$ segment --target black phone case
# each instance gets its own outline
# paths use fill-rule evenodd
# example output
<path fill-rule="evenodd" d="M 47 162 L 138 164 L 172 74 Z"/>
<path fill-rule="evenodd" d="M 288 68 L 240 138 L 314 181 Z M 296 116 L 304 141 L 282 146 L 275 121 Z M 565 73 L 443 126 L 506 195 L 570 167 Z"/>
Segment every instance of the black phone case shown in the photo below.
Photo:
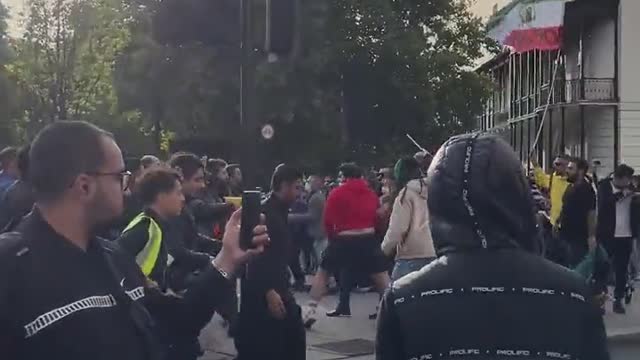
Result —
<path fill-rule="evenodd" d="M 242 211 L 240 245 L 243 251 L 252 247 L 253 229 L 259 224 L 261 208 L 261 193 L 258 191 L 244 191 L 242 197 Z"/>

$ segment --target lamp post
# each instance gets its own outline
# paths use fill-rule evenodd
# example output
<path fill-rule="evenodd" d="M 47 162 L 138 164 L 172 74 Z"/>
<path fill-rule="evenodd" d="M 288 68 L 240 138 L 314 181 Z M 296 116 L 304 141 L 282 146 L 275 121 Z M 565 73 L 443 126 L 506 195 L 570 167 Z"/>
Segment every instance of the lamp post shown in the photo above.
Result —
<path fill-rule="evenodd" d="M 239 140 L 238 146 L 245 184 L 245 188 L 249 189 L 255 187 L 256 183 L 256 165 L 255 161 L 257 140 L 257 128 L 255 120 L 255 88 L 254 79 L 255 75 L 254 48 L 252 38 L 252 10 L 253 0 L 241 0 L 240 22 L 241 26 L 241 53 L 240 76 L 240 114 L 241 132 L 242 136 Z"/>

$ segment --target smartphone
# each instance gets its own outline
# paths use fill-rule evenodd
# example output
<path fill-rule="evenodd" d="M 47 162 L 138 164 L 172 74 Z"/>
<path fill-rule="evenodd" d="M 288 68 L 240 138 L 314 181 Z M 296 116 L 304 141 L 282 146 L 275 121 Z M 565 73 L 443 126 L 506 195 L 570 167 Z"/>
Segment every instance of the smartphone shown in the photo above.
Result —
<path fill-rule="evenodd" d="M 252 248 L 253 230 L 260 223 L 261 205 L 261 191 L 244 191 L 242 195 L 242 211 L 241 218 L 240 241 L 240 245 L 241 249 L 246 250 Z"/>

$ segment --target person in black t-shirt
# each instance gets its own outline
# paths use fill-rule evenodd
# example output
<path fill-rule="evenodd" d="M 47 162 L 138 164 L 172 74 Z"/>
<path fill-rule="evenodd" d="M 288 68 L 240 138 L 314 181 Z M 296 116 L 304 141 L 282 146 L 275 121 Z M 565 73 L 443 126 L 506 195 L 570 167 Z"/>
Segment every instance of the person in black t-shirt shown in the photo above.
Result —
<path fill-rule="evenodd" d="M 596 225 L 596 196 L 593 187 L 586 179 L 586 173 L 588 170 L 588 163 L 582 159 L 573 159 L 569 164 L 567 169 L 569 186 L 563 197 L 563 208 L 560 216 L 559 231 L 561 238 L 568 246 L 569 254 L 568 265 L 573 268 L 584 258 L 590 249 L 596 247 L 596 239 L 595 235 Z"/>

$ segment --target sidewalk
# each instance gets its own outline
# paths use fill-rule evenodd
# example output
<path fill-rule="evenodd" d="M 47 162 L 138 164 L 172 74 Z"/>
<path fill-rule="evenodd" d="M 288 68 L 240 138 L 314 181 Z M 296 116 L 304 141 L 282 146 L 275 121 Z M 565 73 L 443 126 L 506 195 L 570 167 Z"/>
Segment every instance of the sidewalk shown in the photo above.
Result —
<path fill-rule="evenodd" d="M 611 312 L 611 302 L 608 302 L 607 307 L 607 313 L 605 316 L 605 323 L 608 337 L 610 341 L 625 340 L 634 340 L 640 344 L 640 290 L 636 290 L 631 304 L 626 307 L 627 313 L 626 315 L 618 315 Z"/>
<path fill-rule="evenodd" d="M 373 360 L 373 344 L 375 337 L 375 321 L 369 320 L 368 315 L 374 311 L 379 297 L 375 294 L 361 294 L 353 293 L 352 298 L 352 306 L 353 316 L 349 318 L 338 318 L 334 319 L 321 316 L 313 329 L 307 332 L 307 360 L 336 360 L 340 359 Z M 616 315 L 611 312 L 611 304 L 607 303 L 607 315 L 605 315 L 605 324 L 607 328 L 607 334 L 611 341 L 635 342 L 640 343 L 640 292 L 637 292 L 632 303 L 627 308 L 627 316 Z M 220 319 L 217 315 L 201 335 L 202 347 L 208 351 L 200 360 L 231 360 L 235 354 L 235 350 L 232 340 L 226 336 L 226 329 L 222 328 Z M 356 346 L 369 355 L 356 356 L 348 355 L 348 352 L 332 351 L 322 348 L 325 344 L 354 340 Z M 335 296 L 327 298 L 323 303 L 324 308 L 332 309 L 336 300 Z M 305 304 L 308 298 L 306 294 L 297 294 L 299 304 Z"/>
<path fill-rule="evenodd" d="M 307 360 L 373 359 L 373 355 L 355 357 L 318 348 L 315 346 L 340 341 L 359 339 L 368 340 L 360 345 L 368 348 L 366 352 L 371 352 L 375 335 L 375 321 L 368 319 L 368 315 L 374 312 L 378 301 L 378 294 L 363 294 L 353 293 L 352 298 L 352 308 L 353 316 L 349 318 L 338 318 L 334 319 L 321 316 L 311 330 L 307 331 Z M 235 354 L 235 348 L 231 339 L 227 338 L 226 331 L 221 325 L 222 321 L 217 315 L 210 324 L 203 331 L 201 335 L 201 345 L 207 352 L 200 360 L 231 360 Z M 326 298 L 322 305 L 328 309 L 333 309 L 336 299 L 335 295 Z M 305 304 L 309 298 L 306 294 L 297 294 L 298 304 Z"/>

